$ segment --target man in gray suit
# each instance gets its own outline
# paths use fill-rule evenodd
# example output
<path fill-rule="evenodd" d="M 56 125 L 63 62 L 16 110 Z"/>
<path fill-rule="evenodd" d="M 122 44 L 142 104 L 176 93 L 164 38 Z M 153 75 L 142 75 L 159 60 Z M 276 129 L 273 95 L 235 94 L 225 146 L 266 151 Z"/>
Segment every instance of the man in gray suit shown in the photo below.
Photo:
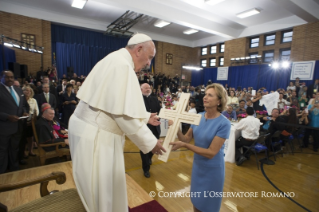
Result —
<path fill-rule="evenodd" d="M 22 89 L 15 86 L 13 86 L 14 80 L 14 76 L 12 72 L 8 70 L 4 70 L 0 75 L 1 80 L 0 87 L 0 174 L 4 173 L 7 169 L 9 164 L 9 168 L 12 172 L 19 169 L 18 155 L 20 138 L 21 136 L 19 128 L 19 117 L 24 116 L 28 116 L 29 106 L 27 102 L 23 93 Z"/>

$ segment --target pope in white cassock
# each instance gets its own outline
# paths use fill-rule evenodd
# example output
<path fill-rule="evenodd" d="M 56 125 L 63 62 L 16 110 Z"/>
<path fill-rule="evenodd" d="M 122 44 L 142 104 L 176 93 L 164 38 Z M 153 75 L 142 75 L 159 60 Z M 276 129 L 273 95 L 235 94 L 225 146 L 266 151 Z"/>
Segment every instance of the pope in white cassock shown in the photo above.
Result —
<path fill-rule="evenodd" d="M 96 64 L 86 79 L 77 95 L 80 101 L 77 107 L 69 121 L 69 140 L 73 166 L 73 175 L 79 195 L 87 211 L 92 212 L 121 212 L 128 211 L 128 207 L 123 150 L 125 139 L 125 135 L 141 149 L 145 154 L 151 151 L 156 154 L 161 154 L 166 151 L 162 146 L 160 141 L 155 137 L 149 129 L 146 124 L 159 125 L 160 123 L 156 115 L 146 112 L 138 80 L 135 73 L 146 67 L 150 66 L 151 61 L 155 55 L 155 48 L 154 44 L 149 36 L 142 34 L 135 34 L 128 42 L 128 46 L 110 54 Z"/>

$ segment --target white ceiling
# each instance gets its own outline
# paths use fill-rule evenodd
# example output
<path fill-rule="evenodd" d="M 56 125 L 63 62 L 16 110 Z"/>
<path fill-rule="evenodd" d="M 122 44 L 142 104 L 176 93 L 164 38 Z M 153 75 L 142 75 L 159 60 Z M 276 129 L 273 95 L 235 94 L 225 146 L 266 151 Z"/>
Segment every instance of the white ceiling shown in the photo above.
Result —
<path fill-rule="evenodd" d="M 192 47 L 203 46 L 237 38 L 250 36 L 288 28 L 310 22 L 318 21 L 319 17 L 319 0 L 226 0 L 213 6 L 204 3 L 204 0 L 89 0 L 82 10 L 70 7 L 73 0 L 0 0 L 0 10 L 59 23 L 101 31 L 105 31 L 107 26 L 128 10 L 146 15 L 129 31 L 145 33 L 149 35 L 155 40 L 163 41 Z M 262 13 L 243 19 L 236 17 L 236 14 L 254 8 L 260 9 Z M 153 26 L 154 22 L 158 19 L 162 19 L 173 23 L 163 28 L 157 28 Z M 193 28 L 199 30 L 199 32 L 191 35 L 186 35 L 182 33 L 185 29 Z"/>

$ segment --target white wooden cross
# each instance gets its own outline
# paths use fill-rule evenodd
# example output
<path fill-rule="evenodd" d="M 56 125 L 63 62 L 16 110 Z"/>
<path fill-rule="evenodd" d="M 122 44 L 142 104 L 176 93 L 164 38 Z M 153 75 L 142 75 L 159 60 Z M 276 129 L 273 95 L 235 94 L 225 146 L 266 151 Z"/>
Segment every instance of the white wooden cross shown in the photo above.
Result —
<path fill-rule="evenodd" d="M 161 118 L 167 119 L 169 120 L 173 120 L 173 124 L 169 128 L 166 136 L 163 143 L 163 147 L 166 149 L 166 153 L 159 155 L 158 159 L 162 161 L 167 162 L 169 155 L 171 151 L 172 145 L 169 145 L 170 142 L 174 142 L 178 130 L 181 123 L 185 123 L 190 124 L 199 125 L 201 119 L 201 115 L 197 114 L 189 113 L 185 111 L 187 105 L 190 97 L 190 93 L 182 93 L 179 100 L 176 110 L 165 109 L 161 109 L 159 116 Z"/>

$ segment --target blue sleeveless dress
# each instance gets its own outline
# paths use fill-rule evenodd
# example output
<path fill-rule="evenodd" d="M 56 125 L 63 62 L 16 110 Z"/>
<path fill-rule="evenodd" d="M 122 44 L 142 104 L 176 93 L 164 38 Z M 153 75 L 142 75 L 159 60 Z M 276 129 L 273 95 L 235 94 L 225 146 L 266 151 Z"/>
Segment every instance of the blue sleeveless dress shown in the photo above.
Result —
<path fill-rule="evenodd" d="M 220 210 L 222 199 L 222 195 L 224 183 L 225 175 L 224 152 L 224 144 L 218 153 L 211 159 L 202 156 L 194 153 L 194 159 L 192 171 L 191 184 L 191 200 L 194 206 L 199 210 L 203 212 L 217 212 Z M 215 136 L 223 138 L 228 139 L 230 134 L 231 124 L 229 120 L 224 116 L 222 114 L 218 117 L 214 119 L 205 119 L 205 112 L 201 112 L 202 117 L 199 126 L 191 125 L 195 142 L 195 146 L 204 148 L 208 148 L 211 144 Z"/>

